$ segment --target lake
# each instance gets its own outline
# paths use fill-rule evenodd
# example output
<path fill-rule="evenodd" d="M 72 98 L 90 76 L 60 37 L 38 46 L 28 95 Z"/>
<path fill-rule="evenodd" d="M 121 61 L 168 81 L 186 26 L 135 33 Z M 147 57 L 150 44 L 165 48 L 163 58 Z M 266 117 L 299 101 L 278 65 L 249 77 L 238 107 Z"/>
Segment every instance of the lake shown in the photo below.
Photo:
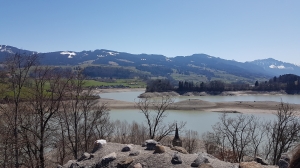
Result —
<path fill-rule="evenodd" d="M 186 130 L 190 129 L 196 131 L 198 131 L 199 135 L 207 131 L 211 131 L 213 125 L 219 121 L 220 113 L 215 112 L 195 111 L 172 110 L 168 110 L 168 117 L 163 121 L 167 122 L 171 122 L 175 120 L 180 121 L 186 122 Z M 216 102 L 241 101 L 275 101 L 279 102 L 281 101 L 290 103 L 299 104 L 300 102 L 300 95 L 246 95 L 244 96 L 184 96 L 176 97 L 174 101 L 181 101 L 189 99 L 199 99 L 207 101 Z M 142 113 L 135 109 L 131 110 L 117 110 L 113 109 L 110 113 L 111 120 L 119 120 L 123 121 L 126 120 L 129 124 L 133 121 L 140 123 L 145 122 L 145 118 Z M 132 92 L 103 93 L 100 94 L 101 98 L 106 98 L 132 102 L 138 100 L 137 96 L 144 92 L 140 91 L 134 91 Z M 274 119 L 274 115 L 270 114 L 255 114 L 255 116 L 263 120 L 267 120 Z M 227 114 L 233 117 L 239 114 Z"/>

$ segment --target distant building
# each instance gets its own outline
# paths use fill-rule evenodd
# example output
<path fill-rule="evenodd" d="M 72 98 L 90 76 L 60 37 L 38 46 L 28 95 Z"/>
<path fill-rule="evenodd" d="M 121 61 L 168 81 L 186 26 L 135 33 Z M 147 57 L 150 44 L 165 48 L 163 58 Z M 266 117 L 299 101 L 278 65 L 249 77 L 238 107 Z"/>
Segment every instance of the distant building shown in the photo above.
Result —
<path fill-rule="evenodd" d="M 177 122 L 176 125 L 175 136 L 172 142 L 173 147 L 174 146 L 177 146 L 182 147 L 182 142 L 179 137 L 177 125 Z"/>

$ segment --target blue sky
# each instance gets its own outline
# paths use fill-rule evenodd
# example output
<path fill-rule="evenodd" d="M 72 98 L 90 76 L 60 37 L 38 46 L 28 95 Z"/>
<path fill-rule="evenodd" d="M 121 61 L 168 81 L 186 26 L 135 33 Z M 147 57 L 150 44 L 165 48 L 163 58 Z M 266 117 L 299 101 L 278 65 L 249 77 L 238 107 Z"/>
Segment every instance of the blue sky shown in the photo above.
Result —
<path fill-rule="evenodd" d="M 96 0 L 85 1 L 67 0 L 54 0 L 50 1 L 32 0 L 28 1 L 18 0 L 0 0 L 0 44 L 41 52 L 60 51 L 76 51 L 102 49 L 107 49 L 132 53 L 162 54 L 170 57 L 182 55 L 190 55 L 196 53 L 202 53 L 226 59 L 241 61 L 249 61 L 271 57 L 282 61 L 300 64 L 300 0 L 283 1 L 275 0 L 253 0 L 249 1 L 233 0 L 220 1 L 210 0 L 191 0 L 187 1 L 167 0 L 154 0 L 150 1 L 132 0 L 123 1 L 109 0 L 104 1 Z"/>

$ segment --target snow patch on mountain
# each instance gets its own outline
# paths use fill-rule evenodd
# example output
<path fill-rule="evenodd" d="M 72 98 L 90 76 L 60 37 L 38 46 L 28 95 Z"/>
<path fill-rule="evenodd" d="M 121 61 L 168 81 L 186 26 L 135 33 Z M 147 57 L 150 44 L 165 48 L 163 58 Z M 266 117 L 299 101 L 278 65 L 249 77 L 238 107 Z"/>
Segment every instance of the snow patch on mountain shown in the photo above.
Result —
<path fill-rule="evenodd" d="M 73 58 L 73 56 L 77 55 L 75 54 L 77 53 L 73 52 L 63 51 L 65 52 L 61 52 L 60 54 L 65 55 L 69 55 L 68 58 Z"/>
<path fill-rule="evenodd" d="M 109 55 L 114 56 L 120 53 L 114 52 L 107 52 Z"/>
<path fill-rule="evenodd" d="M 286 67 L 282 65 L 278 66 L 272 64 L 271 66 L 270 64 L 269 68 L 275 69 L 274 68 L 282 69 L 286 69 Z"/>
<path fill-rule="evenodd" d="M 167 60 L 165 61 L 170 61 L 171 63 L 172 60 L 168 58 L 164 58 Z"/>
<path fill-rule="evenodd" d="M 1 45 L 0 52 L 6 52 L 11 54 L 15 53 L 10 49 L 12 48 L 7 48 L 7 46 L 5 45 Z"/>
<path fill-rule="evenodd" d="M 277 66 L 273 64 L 269 66 L 269 68 L 274 69 L 288 69 L 292 70 L 295 68 L 291 67 L 286 67 L 283 65 L 281 65 Z"/>

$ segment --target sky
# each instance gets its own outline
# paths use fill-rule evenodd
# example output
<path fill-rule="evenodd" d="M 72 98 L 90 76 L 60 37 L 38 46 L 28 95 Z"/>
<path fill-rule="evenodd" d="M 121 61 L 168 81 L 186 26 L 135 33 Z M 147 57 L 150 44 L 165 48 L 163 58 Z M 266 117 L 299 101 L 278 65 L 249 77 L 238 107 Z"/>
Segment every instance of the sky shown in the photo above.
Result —
<path fill-rule="evenodd" d="M 105 49 L 136 54 L 144 53 L 151 54 L 160 54 L 170 57 L 191 55 L 197 53 L 202 53 L 221 58 L 243 62 L 267 58 L 271 58 L 300 65 L 300 0 L 251 0 L 247 1 L 235 0 L 218 1 L 214 0 L 151 0 L 146 1 L 136 0 L 91 0 L 87 1 L 71 0 L 53 0 L 49 1 L 33 0 L 28 1 L 20 0 L 0 0 L 0 45 L 10 45 L 18 48 L 40 52 L 93 50 L 98 49 Z"/>

